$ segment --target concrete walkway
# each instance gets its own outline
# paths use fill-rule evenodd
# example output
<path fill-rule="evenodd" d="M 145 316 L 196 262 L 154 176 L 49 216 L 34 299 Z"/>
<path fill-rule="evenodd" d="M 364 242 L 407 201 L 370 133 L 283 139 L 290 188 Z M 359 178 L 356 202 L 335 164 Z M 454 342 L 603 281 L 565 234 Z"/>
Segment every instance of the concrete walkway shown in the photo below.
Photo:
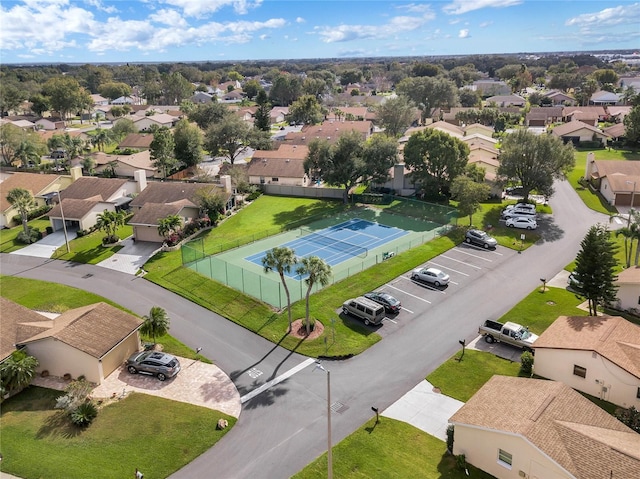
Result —
<path fill-rule="evenodd" d="M 50 258 L 57 249 L 65 244 L 65 240 L 64 231 L 57 231 L 47 235 L 36 243 L 24 247 L 9 254 L 46 258 Z M 68 231 L 68 239 L 70 241 L 76 237 L 76 233 L 74 229 L 73 231 Z"/>
<path fill-rule="evenodd" d="M 462 407 L 464 403 L 444 395 L 439 392 L 426 380 L 420 383 L 381 413 L 382 416 L 406 422 L 439 439 L 446 441 L 446 432 L 449 418 Z"/>
<path fill-rule="evenodd" d="M 122 241 L 123 248 L 110 257 L 98 263 L 97 266 L 123 272 L 128 274 L 135 275 L 149 259 L 152 256 L 161 248 L 158 243 L 134 241 L 132 236 Z"/>

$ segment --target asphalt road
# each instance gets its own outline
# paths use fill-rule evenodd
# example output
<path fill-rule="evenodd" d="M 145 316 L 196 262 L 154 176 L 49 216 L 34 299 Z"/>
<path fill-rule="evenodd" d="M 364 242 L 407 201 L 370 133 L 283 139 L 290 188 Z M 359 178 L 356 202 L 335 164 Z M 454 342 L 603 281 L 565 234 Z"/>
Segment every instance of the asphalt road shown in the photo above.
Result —
<path fill-rule="evenodd" d="M 100 294 L 142 315 L 155 305 L 165 308 L 171 319 L 171 333 L 186 344 L 204 348 L 202 352 L 230 375 L 243 395 L 276 378 L 278 382 L 244 403 L 240 420 L 221 442 L 171 477 L 178 478 L 288 478 L 325 451 L 327 446 L 326 415 L 326 374 L 309 364 L 290 375 L 284 374 L 307 359 L 282 349 L 222 318 L 144 280 L 94 266 L 1 254 L 2 274 L 13 274 L 67 284 Z M 453 283 L 441 291 L 427 290 L 405 278 L 398 278 L 382 288 L 394 286 L 431 302 L 401 298 L 411 312 L 401 311 L 394 323 L 386 322 L 378 332 L 386 338 L 356 357 L 345 361 L 325 361 L 324 365 L 331 373 L 333 444 L 337 443 L 372 417 L 371 406 L 384 410 L 459 349 L 458 339 L 472 340 L 476 335 L 478 326 L 484 319 L 500 317 L 540 284 L 540 278 L 550 278 L 575 258 L 580 242 L 591 224 L 608 221 L 607 217 L 587 209 L 567 182 L 558 182 L 551 202 L 555 215 L 539 220 L 542 240 L 521 254 L 502 248 L 495 251 L 503 256 L 481 269 L 469 268 L 469 264 L 484 264 L 485 260 L 470 258 L 456 250 L 444 254 L 465 264 L 440 257 L 428 262 L 460 271 L 451 274 Z M 480 251 L 478 256 L 491 258 L 489 252 Z M 514 237 L 522 232 L 515 229 Z"/>

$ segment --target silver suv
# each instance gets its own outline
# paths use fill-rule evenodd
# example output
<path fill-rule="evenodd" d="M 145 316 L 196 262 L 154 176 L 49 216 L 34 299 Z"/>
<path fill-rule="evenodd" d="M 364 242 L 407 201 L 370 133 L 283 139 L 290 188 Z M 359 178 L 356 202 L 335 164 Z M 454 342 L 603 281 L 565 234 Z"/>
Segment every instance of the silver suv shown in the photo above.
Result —
<path fill-rule="evenodd" d="M 153 351 L 144 351 L 135 353 L 127 360 L 126 365 L 128 372 L 132 374 L 142 373 L 156 376 L 161 382 L 178 374 L 181 368 L 178 359 L 172 355 L 161 352 Z"/>

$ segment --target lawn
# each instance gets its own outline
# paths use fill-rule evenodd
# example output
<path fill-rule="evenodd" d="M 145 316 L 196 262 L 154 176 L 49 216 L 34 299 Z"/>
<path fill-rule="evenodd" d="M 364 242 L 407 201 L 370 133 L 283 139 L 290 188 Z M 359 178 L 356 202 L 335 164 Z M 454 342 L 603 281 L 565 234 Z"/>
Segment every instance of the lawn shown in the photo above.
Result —
<path fill-rule="evenodd" d="M 0 253 L 9 253 L 25 247 L 26 245 L 16 241 L 16 238 L 21 231 L 23 231 L 22 224 L 9 229 L 0 229 Z M 49 219 L 45 217 L 32 220 L 28 222 L 28 225 L 34 228 L 38 228 L 43 234 L 46 230 L 46 227 L 51 225 Z"/>
<path fill-rule="evenodd" d="M 97 230 L 92 233 L 69 241 L 70 252 L 68 254 L 66 245 L 59 247 L 54 253 L 52 257 L 56 259 L 71 261 L 89 264 L 96 264 L 110 257 L 121 249 L 122 245 L 106 246 L 102 246 L 102 239 L 105 235 L 103 231 Z M 118 228 L 116 233 L 119 238 L 124 239 L 132 235 L 133 231 L 132 226 L 125 225 Z"/>
<path fill-rule="evenodd" d="M 389 479 L 393 478 L 452 479 L 474 478 L 487 479 L 494 477 L 468 465 L 469 476 L 456 466 L 456 459 L 446 451 L 446 443 L 406 423 L 383 417 L 378 424 L 372 419 L 332 448 L 334 477 L 342 479 Z M 325 453 L 292 477 L 296 479 L 315 479 L 327 476 L 327 459 Z"/>
<path fill-rule="evenodd" d="M 56 398 L 61 395 L 60 391 L 33 387 L 29 387 L 18 395 L 3 402 L 1 427 L 2 443 L 2 471 L 28 479 L 62 477 L 69 479 L 132 477 L 137 467 L 149 478 L 164 478 L 187 464 L 210 448 L 228 432 L 235 423 L 236 419 L 214 410 L 143 394 L 131 393 L 126 397 L 101 408 L 95 421 L 85 430 L 71 425 L 66 415 L 54 408 Z M 230 427 L 217 431 L 216 424 L 219 418 L 227 419 Z"/>

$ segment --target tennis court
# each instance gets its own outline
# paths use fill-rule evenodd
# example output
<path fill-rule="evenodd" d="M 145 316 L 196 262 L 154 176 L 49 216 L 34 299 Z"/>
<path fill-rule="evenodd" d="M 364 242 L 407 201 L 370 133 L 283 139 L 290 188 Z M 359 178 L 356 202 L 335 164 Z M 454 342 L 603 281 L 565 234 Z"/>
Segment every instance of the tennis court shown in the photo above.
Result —
<path fill-rule="evenodd" d="M 358 218 L 354 218 L 345 222 L 317 231 L 306 228 L 300 228 L 302 237 L 281 245 L 293 249 L 298 258 L 313 256 L 319 257 L 333 267 L 356 256 L 364 258 L 370 249 L 377 248 L 408 234 L 409 232 L 395 227 L 380 224 Z M 262 267 L 262 259 L 266 255 L 267 249 L 262 252 L 245 257 L 246 260 Z M 297 280 L 303 279 L 294 270 L 286 275 Z"/>

